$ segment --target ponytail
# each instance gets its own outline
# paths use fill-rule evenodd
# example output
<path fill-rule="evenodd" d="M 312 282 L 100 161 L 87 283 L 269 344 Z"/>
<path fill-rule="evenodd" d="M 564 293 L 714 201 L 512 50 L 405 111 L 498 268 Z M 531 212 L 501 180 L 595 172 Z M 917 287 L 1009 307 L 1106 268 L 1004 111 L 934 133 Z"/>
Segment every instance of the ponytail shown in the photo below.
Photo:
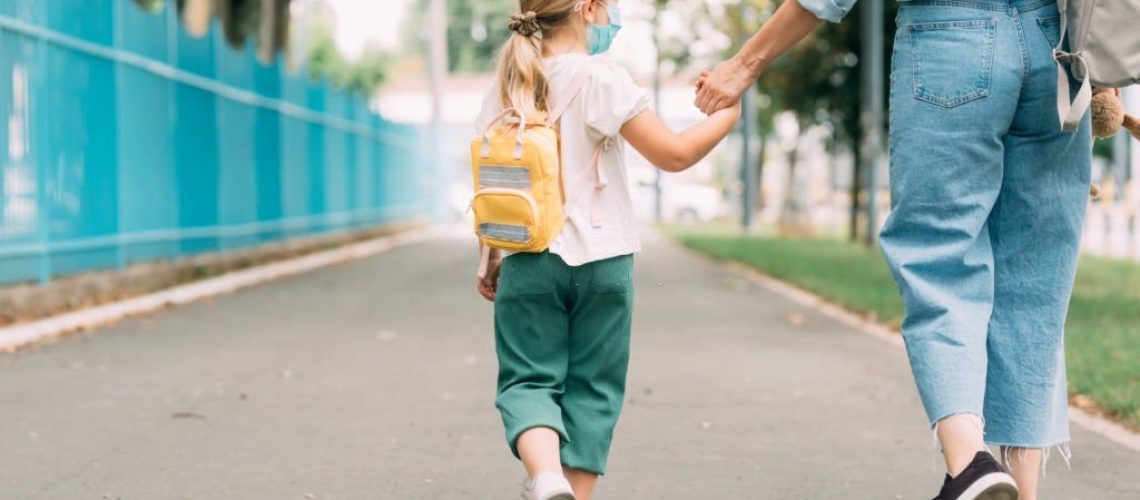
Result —
<path fill-rule="evenodd" d="M 514 108 L 529 118 L 538 112 L 548 113 L 549 83 L 543 67 L 542 41 L 545 36 L 568 20 L 580 0 L 520 0 L 521 13 L 511 14 L 508 26 L 513 33 L 502 51 L 498 66 L 498 76 L 501 105 L 505 108 Z"/>

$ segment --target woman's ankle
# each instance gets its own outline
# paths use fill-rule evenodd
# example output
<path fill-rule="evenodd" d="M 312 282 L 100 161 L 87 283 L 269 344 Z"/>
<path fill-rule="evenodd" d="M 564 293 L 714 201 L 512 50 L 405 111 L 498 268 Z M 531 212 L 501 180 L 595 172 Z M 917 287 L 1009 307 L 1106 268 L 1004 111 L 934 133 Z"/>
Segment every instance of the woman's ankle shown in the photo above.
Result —
<path fill-rule="evenodd" d="M 957 414 L 943 419 L 935 424 L 935 435 L 941 445 L 948 473 L 951 477 L 955 477 L 959 474 L 969 465 L 979 452 L 990 452 L 984 442 L 983 424 L 981 418 L 972 414 Z"/>
<path fill-rule="evenodd" d="M 1001 452 L 1003 464 L 1017 483 L 1020 494 L 1019 500 L 1036 500 L 1038 486 L 1043 465 L 1043 451 L 1039 448 L 1026 448 L 1002 447 Z"/>

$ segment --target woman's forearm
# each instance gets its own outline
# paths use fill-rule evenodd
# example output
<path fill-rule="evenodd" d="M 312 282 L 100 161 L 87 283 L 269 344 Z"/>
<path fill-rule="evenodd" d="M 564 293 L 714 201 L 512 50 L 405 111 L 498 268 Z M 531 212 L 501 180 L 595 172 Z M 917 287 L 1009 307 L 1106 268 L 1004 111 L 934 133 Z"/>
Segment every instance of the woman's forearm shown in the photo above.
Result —
<path fill-rule="evenodd" d="M 694 104 L 702 111 L 708 114 L 736 103 L 747 89 L 753 85 L 769 64 L 823 23 L 820 17 L 800 4 L 799 0 L 787 0 L 733 58 L 718 65 L 710 72 L 704 73 L 698 83 L 697 96 Z M 855 0 L 834 0 L 853 4 Z"/>
<path fill-rule="evenodd" d="M 748 40 L 737 54 L 736 59 L 755 79 L 776 59 L 822 24 L 824 22 L 812 12 L 806 9 L 797 0 L 790 0 L 785 2 L 752 38 Z"/>

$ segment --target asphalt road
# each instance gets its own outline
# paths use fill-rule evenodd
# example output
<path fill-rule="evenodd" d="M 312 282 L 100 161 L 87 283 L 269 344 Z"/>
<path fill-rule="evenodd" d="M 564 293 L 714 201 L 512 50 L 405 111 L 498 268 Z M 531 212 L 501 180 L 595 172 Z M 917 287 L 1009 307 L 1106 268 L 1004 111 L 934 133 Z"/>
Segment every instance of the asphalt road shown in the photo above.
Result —
<path fill-rule="evenodd" d="M 507 451 L 493 400 L 495 368 L 489 306 L 473 292 L 474 254 L 468 239 L 445 238 L 141 318 L 53 344 L 0 357 L 0 499 L 516 499 L 523 471 Z M 626 409 L 618 429 L 609 473 L 598 489 L 598 499 L 930 499 L 937 491 L 942 474 L 902 351 L 850 329 L 758 287 L 730 271 L 646 234 L 646 250 L 638 259 L 634 347 Z M 1075 427 L 1071 471 L 1058 459 L 1050 464 L 1042 499 L 1140 499 L 1140 454 Z"/>

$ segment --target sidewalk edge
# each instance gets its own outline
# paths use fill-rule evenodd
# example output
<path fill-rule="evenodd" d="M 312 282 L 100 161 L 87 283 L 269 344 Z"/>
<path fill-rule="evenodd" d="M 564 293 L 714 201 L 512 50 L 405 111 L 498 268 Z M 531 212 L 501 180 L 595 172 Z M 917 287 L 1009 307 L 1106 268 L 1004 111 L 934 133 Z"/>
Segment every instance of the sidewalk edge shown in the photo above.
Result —
<path fill-rule="evenodd" d="M 185 304 L 207 298 L 230 293 L 259 284 L 374 255 L 399 247 L 424 241 L 439 236 L 441 228 L 429 226 L 388 235 L 341 247 L 227 273 L 222 275 L 120 301 L 62 314 L 31 322 L 0 328 L 0 354 L 75 332 L 105 326 L 126 318 L 146 314 L 172 306 Z"/>
<path fill-rule="evenodd" d="M 901 335 L 891 328 L 848 310 L 820 296 L 789 283 L 776 279 L 738 261 L 718 260 L 709 256 L 680 245 L 686 251 L 716 263 L 729 270 L 746 278 L 764 288 L 872 337 L 902 349 L 904 345 Z M 1069 411 L 1070 420 L 1085 429 L 1129 449 L 1140 452 L 1140 434 L 1110 420 L 1070 404 Z"/>

